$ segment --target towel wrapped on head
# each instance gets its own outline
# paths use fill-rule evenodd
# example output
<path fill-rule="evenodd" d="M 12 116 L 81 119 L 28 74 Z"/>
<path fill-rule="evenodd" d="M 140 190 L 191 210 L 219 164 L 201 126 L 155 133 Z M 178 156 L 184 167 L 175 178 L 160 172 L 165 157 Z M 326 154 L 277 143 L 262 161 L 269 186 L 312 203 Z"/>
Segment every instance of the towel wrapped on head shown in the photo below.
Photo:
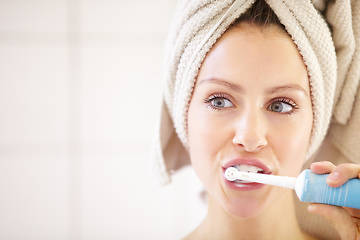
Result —
<path fill-rule="evenodd" d="M 360 68 L 360 1 L 340 0 L 335 1 L 315 0 L 301 0 L 297 1 L 287 0 L 265 0 L 278 17 L 297 46 L 308 69 L 314 116 L 313 128 L 307 156 L 312 156 L 322 143 L 327 133 L 332 143 L 349 161 L 360 162 L 360 100 L 359 96 Z M 187 112 L 197 74 L 204 58 L 214 44 L 236 19 L 254 4 L 255 0 L 225 0 L 221 1 L 207 0 L 179 0 L 165 49 L 164 72 L 164 96 L 162 104 L 160 122 L 152 153 L 150 166 L 160 185 L 169 183 L 171 179 L 169 172 L 174 171 L 190 163 L 187 151 L 188 146 L 187 137 Z"/>
<path fill-rule="evenodd" d="M 296 45 L 303 59 L 308 71 L 314 118 L 312 132 L 306 160 L 313 156 L 319 160 L 360 163 L 360 12 L 360 1 L 344 0 L 264 0 L 275 13 Z M 150 165 L 157 181 L 161 186 L 171 181 L 171 172 L 189 164 L 187 128 L 187 113 L 197 75 L 202 62 L 214 44 L 236 19 L 254 4 L 255 0 L 179 0 L 170 31 L 165 51 L 164 68 L 164 93 L 161 110 L 161 115 L 153 148 Z M 324 223 L 320 223 L 319 217 L 300 215 L 301 225 L 309 231 L 318 236 L 333 240 L 338 235 L 328 226 Z"/>

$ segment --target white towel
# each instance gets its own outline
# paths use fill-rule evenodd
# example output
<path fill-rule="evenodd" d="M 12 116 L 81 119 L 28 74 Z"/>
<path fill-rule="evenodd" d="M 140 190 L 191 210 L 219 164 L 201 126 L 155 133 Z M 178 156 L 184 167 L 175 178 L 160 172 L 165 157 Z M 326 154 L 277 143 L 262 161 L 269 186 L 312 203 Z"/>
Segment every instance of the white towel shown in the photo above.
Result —
<path fill-rule="evenodd" d="M 349 161 L 360 162 L 360 100 L 359 96 L 360 62 L 360 1 L 341 0 L 333 1 L 316 0 L 312 2 L 308 0 L 266 0 L 292 37 L 304 59 L 309 72 L 314 112 L 314 124 L 311 141 L 308 153 L 308 158 L 317 150 L 328 132 L 333 143 Z M 221 1 L 207 0 L 180 0 L 173 21 L 165 51 L 164 78 L 164 98 L 161 111 L 161 116 L 151 158 L 150 166 L 160 185 L 171 181 L 169 172 L 174 171 L 189 163 L 189 157 L 186 150 L 187 146 L 187 110 L 197 73 L 203 59 L 214 43 L 235 19 L 252 5 L 255 0 L 225 0 Z M 330 119 L 332 119 L 330 130 L 328 128 Z"/>
<path fill-rule="evenodd" d="M 313 155 L 323 143 L 325 138 L 331 142 L 320 148 L 317 159 L 337 162 L 351 162 L 360 163 L 360 90 L 359 86 L 360 78 L 360 0 L 266 0 L 293 39 L 303 57 L 309 73 L 314 115 L 314 121 L 310 145 L 308 151 L 307 158 Z M 202 61 L 217 39 L 224 33 L 231 23 L 251 6 L 255 0 L 179 0 L 170 31 L 165 51 L 164 70 L 164 93 L 159 124 L 151 158 L 150 166 L 159 184 L 164 185 L 171 181 L 171 171 L 175 171 L 185 165 L 189 164 L 189 156 L 187 152 L 187 111 L 196 76 Z M 337 152 L 336 159 L 332 159 L 336 155 L 324 154 L 333 151 Z M 325 155 L 328 159 L 320 159 Z"/>

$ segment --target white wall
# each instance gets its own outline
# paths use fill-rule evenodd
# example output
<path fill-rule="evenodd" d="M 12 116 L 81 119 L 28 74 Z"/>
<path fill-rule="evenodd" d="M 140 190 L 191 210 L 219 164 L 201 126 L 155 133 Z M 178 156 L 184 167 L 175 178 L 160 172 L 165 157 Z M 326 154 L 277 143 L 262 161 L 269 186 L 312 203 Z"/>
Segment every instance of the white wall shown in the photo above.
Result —
<path fill-rule="evenodd" d="M 201 187 L 190 167 L 174 176 L 174 183 L 164 188 L 157 188 L 149 182 L 148 157 L 160 102 L 162 50 L 176 0 L 0 0 L 0 239 L 37 239 L 179 239 L 201 221 L 207 209 L 197 195 Z M 137 168 L 144 178 L 132 178 L 132 168 Z"/>

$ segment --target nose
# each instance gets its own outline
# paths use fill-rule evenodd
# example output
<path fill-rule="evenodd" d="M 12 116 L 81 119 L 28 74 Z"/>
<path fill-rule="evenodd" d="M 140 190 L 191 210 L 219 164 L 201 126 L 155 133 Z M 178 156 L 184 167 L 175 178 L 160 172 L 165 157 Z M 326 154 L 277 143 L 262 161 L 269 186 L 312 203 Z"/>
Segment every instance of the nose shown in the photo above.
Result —
<path fill-rule="evenodd" d="M 255 152 L 259 151 L 268 145 L 267 138 L 266 139 L 267 125 L 264 117 L 259 114 L 253 113 L 243 114 L 235 124 L 235 135 L 233 138 L 233 144 L 243 149 L 247 152 Z"/>

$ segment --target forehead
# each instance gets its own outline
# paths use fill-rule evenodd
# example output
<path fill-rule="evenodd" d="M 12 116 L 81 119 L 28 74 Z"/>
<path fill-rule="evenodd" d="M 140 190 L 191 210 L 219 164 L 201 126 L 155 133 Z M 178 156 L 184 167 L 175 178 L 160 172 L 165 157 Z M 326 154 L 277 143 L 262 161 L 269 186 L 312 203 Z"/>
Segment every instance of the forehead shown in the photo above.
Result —
<path fill-rule="evenodd" d="M 266 79 L 268 82 L 281 80 L 286 81 L 301 79 L 305 79 L 304 84 L 308 85 L 307 70 L 302 58 L 295 44 L 286 32 L 280 30 L 276 27 L 272 28 L 250 27 L 234 27 L 226 31 L 207 55 L 200 69 L 199 77 L 218 77 L 236 81 L 240 79 L 242 80 L 247 79 L 252 80 Z"/>
<path fill-rule="evenodd" d="M 263 56 L 272 55 L 274 61 L 283 58 L 292 58 L 298 60 L 303 63 L 303 60 L 295 44 L 291 38 L 286 32 L 275 25 L 271 25 L 263 27 L 243 23 L 227 30 L 214 45 L 210 52 L 217 51 L 219 47 L 223 50 L 229 50 L 235 54 L 245 55 L 247 53 L 257 53 L 257 55 L 253 55 L 254 58 L 259 55 Z"/>

